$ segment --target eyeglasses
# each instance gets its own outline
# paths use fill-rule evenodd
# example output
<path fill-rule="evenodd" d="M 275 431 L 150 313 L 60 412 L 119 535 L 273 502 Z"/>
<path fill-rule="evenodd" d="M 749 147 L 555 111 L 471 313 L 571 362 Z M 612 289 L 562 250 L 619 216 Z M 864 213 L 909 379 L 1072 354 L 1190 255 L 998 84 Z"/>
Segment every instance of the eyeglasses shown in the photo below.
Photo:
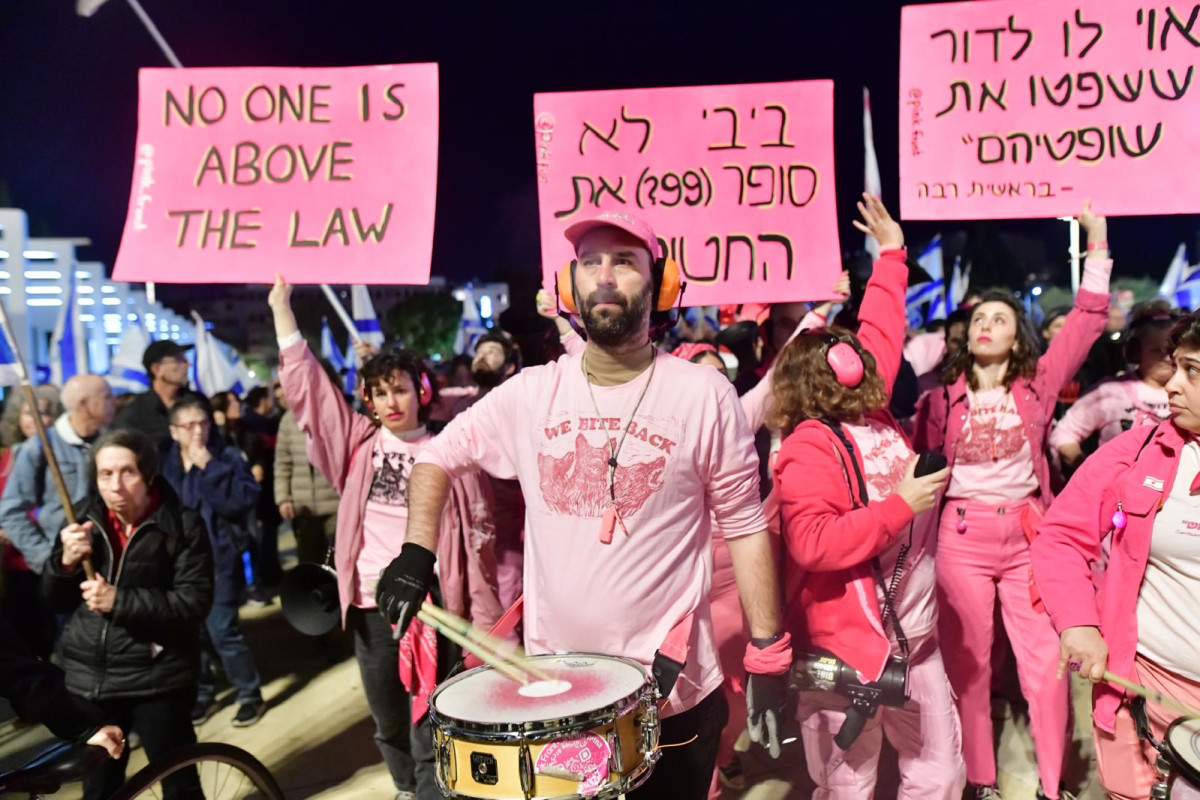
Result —
<path fill-rule="evenodd" d="M 181 424 L 174 424 L 171 426 L 191 432 L 202 430 L 210 424 L 206 419 L 201 421 L 197 421 Z"/>

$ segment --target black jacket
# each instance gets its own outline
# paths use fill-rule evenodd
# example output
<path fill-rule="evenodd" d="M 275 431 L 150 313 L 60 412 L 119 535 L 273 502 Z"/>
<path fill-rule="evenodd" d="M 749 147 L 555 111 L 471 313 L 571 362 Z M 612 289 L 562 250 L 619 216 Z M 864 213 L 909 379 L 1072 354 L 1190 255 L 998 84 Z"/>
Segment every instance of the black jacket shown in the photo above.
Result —
<path fill-rule="evenodd" d="M 194 686 L 198 678 L 200 629 L 213 601 L 213 568 L 211 550 L 203 522 L 195 511 L 183 508 L 175 492 L 162 480 L 154 481 L 161 498 L 159 508 L 132 532 L 117 570 L 113 568 L 112 548 L 103 527 L 107 509 L 98 495 L 92 495 L 76 509 L 78 518 L 92 521 L 93 567 L 116 587 L 114 608 L 108 615 L 90 611 L 82 601 L 80 585 L 84 579 L 82 568 L 63 574 L 61 538 L 57 538 L 43 575 L 43 586 L 55 610 L 72 615 L 58 643 L 59 664 L 66 673 L 70 692 L 92 698 L 146 696 Z"/>
<path fill-rule="evenodd" d="M 51 664 L 40 659 L 29 650 L 24 641 L 6 621 L 0 619 L 0 694 L 10 702 L 19 716 L 39 722 L 60 738 L 79 741 L 90 737 L 104 721 L 103 713 L 92 703 L 72 695 L 65 689 L 63 672 Z"/>
<path fill-rule="evenodd" d="M 117 429 L 130 429 L 137 430 L 149 436 L 154 443 L 161 457 L 172 443 L 170 432 L 169 410 L 158 395 L 151 389 L 137 395 L 116 415 L 112 428 Z M 200 398 L 208 408 L 208 400 L 202 396 L 185 388 L 179 395 L 179 399 L 193 395 Z"/>

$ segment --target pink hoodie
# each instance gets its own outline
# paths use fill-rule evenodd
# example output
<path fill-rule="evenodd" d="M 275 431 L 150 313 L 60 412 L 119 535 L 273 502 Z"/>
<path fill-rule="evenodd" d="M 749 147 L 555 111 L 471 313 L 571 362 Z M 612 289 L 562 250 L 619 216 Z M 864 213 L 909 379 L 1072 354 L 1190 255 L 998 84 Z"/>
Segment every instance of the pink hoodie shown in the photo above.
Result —
<path fill-rule="evenodd" d="M 368 418 L 352 410 L 330 381 L 302 339 L 281 349 L 279 378 L 290 409 L 308 441 L 308 455 L 342 497 L 337 516 L 334 557 L 343 621 L 355 588 L 355 567 L 364 542 L 363 519 L 374 472 L 372 457 L 379 430 Z M 467 473 L 453 481 L 450 501 L 444 514 L 437 555 L 439 579 L 445 608 L 485 629 L 490 628 L 503 612 L 497 595 L 495 554 L 491 546 L 495 525 L 489 514 L 493 504 L 486 483 L 477 472 Z"/>
<path fill-rule="evenodd" d="M 1132 680 L 1137 678 L 1133 667 L 1138 644 L 1137 602 L 1148 559 L 1155 515 L 1174 481 L 1187 436 L 1169 420 L 1152 427 L 1145 426 L 1122 433 L 1087 459 L 1041 521 L 1031 551 L 1033 573 L 1045 607 L 1057 632 L 1076 626 L 1098 626 L 1109 648 L 1108 669 L 1117 675 Z M 1098 728 L 1111 733 L 1123 691 L 1105 682 L 1096 686 L 1093 717 Z M 1100 559 L 1101 541 L 1112 533 L 1112 550 L 1106 576 L 1098 591 L 1094 590 L 1091 563 Z M 1124 530 L 1114 530 L 1112 519 L 1119 505 L 1128 519 Z"/>

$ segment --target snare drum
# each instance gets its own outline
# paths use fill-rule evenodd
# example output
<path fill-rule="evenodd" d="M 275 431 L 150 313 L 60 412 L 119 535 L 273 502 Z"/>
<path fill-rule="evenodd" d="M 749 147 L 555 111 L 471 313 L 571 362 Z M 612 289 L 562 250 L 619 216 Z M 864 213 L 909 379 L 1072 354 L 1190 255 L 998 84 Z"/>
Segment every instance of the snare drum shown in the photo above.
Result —
<path fill-rule="evenodd" d="M 655 685 L 643 666 L 627 659 L 593 654 L 562 654 L 531 657 L 532 661 L 553 679 L 524 686 L 485 666 L 462 673 L 437 687 L 429 701 L 439 788 L 449 797 L 494 800 L 523 800 L 584 797 L 611 798 L 634 789 L 646 780 L 658 756 L 659 723 Z"/>
<path fill-rule="evenodd" d="M 1195 800 L 1200 797 L 1200 720 L 1185 718 L 1180 718 L 1171 723 L 1164 738 L 1163 746 L 1171 763 L 1174 779 L 1172 780 L 1170 797 L 1174 800 Z"/>

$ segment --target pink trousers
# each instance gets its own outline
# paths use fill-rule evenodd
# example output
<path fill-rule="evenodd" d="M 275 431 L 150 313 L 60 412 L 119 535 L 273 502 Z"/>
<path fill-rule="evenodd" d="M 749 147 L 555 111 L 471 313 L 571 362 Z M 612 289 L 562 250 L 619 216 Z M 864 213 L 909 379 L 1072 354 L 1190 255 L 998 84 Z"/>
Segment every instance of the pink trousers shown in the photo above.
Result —
<path fill-rule="evenodd" d="M 747 726 L 743 660 L 748 640 L 748 634 L 730 554 L 723 537 L 715 534 L 713 545 L 713 578 L 709 597 L 715 642 L 721 667 L 724 674 L 723 690 L 729 705 L 729 720 L 722 733 L 716 762 L 718 768 L 729 764 L 735 756 L 734 745 Z M 714 771 L 709 797 L 718 797 L 722 790 Z"/>
<path fill-rule="evenodd" d="M 994 604 L 998 595 L 1004 627 L 1014 652 L 1021 690 L 1029 705 L 1031 731 L 1043 790 L 1047 797 L 1056 799 L 1069 735 L 1069 679 L 1055 679 L 1059 655 L 1059 641 L 1048 616 L 1033 609 L 1030 586 L 1030 547 L 1020 519 L 1025 502 L 1004 507 L 950 500 L 945 505 L 940 523 L 936 567 L 938 587 L 939 632 L 948 675 L 955 693 L 962 722 L 964 755 L 968 781 L 979 786 L 996 783 L 996 764 L 990 692 L 993 639 Z M 960 508 L 965 510 L 966 532 L 956 531 Z"/>
<path fill-rule="evenodd" d="M 935 635 L 924 643 L 917 646 L 909 666 L 908 684 L 909 702 L 901 708 L 880 707 L 848 751 L 842 752 L 833 741 L 844 720 L 848 700 L 832 693 L 802 692 L 797 712 L 809 774 L 817 786 L 813 800 L 869 800 L 874 797 L 883 735 L 898 752 L 901 784 L 896 791 L 881 791 L 878 796 L 960 800 L 965 785 L 958 718 Z"/>
<path fill-rule="evenodd" d="M 1128 702 L 1123 702 L 1118 710 L 1112 735 L 1094 727 L 1097 765 L 1102 784 L 1110 797 L 1119 800 L 1141 800 L 1150 797 L 1151 787 L 1160 780 L 1154 765 L 1157 755 L 1152 745 L 1139 740 Z M 1136 657 L 1133 680 L 1193 707 L 1200 706 L 1200 684 L 1171 672 L 1140 655 Z M 1148 716 L 1153 736 L 1161 742 L 1169 725 L 1179 715 L 1147 701 Z M 1172 798 L 1200 797 L 1200 787 L 1185 786 L 1183 779 L 1176 778 Z"/>

